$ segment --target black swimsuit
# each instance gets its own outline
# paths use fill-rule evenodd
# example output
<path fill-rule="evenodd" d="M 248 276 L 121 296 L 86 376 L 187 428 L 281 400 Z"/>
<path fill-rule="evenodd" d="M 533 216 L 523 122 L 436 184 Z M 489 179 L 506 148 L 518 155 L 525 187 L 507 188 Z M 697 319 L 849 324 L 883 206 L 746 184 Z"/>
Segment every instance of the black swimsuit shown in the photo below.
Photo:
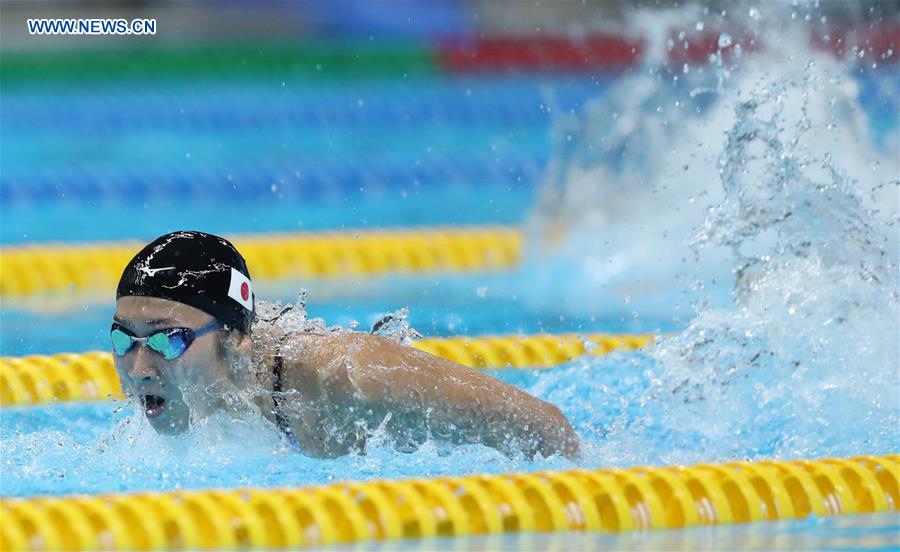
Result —
<path fill-rule="evenodd" d="M 283 368 L 283 358 L 281 354 L 281 346 L 284 340 L 284 336 L 278 343 L 274 360 L 273 372 L 274 376 L 273 392 L 272 396 L 277 427 L 285 434 L 292 443 L 296 443 L 296 439 L 281 405 Z"/>

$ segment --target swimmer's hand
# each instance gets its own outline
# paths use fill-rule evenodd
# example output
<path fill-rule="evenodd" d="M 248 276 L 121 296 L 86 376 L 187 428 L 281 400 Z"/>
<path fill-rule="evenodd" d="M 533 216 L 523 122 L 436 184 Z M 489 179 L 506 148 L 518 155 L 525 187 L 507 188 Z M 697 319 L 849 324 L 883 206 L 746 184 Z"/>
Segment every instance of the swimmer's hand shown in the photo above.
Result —
<path fill-rule="evenodd" d="M 457 443 L 481 443 L 511 455 L 522 453 L 531 459 L 537 454 L 545 456 L 560 454 L 570 459 L 578 458 L 580 440 L 568 421 L 557 407 L 534 397 L 516 387 L 499 381 L 481 372 L 378 336 L 359 333 L 352 333 L 333 337 L 344 341 L 342 348 L 348 353 L 347 373 L 356 391 L 364 397 L 367 404 L 379 407 L 398 419 L 420 419 L 429 432 Z"/>

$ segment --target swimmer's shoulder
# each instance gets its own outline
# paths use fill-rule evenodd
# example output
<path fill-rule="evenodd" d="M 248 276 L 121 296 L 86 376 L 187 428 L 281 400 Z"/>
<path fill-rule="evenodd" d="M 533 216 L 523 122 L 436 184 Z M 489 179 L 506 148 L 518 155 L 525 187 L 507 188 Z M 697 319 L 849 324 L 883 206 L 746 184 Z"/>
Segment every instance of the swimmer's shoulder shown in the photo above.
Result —
<path fill-rule="evenodd" d="M 330 400 L 344 400 L 352 402 L 367 402 L 367 398 L 380 402 L 379 398 L 390 394 L 385 387 L 410 379 L 403 368 L 415 367 L 411 372 L 421 374 L 437 367 L 443 359 L 428 355 L 384 337 L 361 332 L 312 333 L 296 332 L 283 338 L 281 347 L 286 384 L 301 386 L 312 392 L 314 388 L 328 395 Z M 420 383 L 411 381 L 406 384 Z"/>
<path fill-rule="evenodd" d="M 280 336 L 262 347 L 260 354 L 269 367 L 273 367 L 276 355 L 281 357 L 284 385 L 303 389 L 309 392 L 328 390 L 332 394 L 364 396 L 376 397 L 386 394 L 384 387 L 398 382 L 398 378 L 418 380 L 414 375 L 422 376 L 436 371 L 443 374 L 461 369 L 468 375 L 470 371 L 444 359 L 427 354 L 384 337 L 361 332 L 291 332 Z M 425 383 L 411 380 L 409 384 Z"/>
<path fill-rule="evenodd" d="M 294 363 L 315 365 L 322 368 L 335 367 L 342 364 L 351 363 L 359 358 L 361 353 L 366 356 L 377 355 L 390 355 L 397 350 L 394 343 L 382 337 L 360 332 L 351 332 L 327 332 L 323 333 L 307 332 L 298 332 L 287 334 L 281 339 L 280 349 L 286 361 Z"/>
<path fill-rule="evenodd" d="M 347 374 L 348 365 L 350 361 L 347 342 L 341 334 L 310 332 L 290 332 L 280 336 L 274 344 L 270 344 L 271 351 L 266 355 L 269 359 L 270 366 L 274 367 L 277 356 L 280 360 L 284 387 L 300 390 L 309 396 L 327 392 L 331 400 L 337 395 L 351 395 L 355 390 Z"/>

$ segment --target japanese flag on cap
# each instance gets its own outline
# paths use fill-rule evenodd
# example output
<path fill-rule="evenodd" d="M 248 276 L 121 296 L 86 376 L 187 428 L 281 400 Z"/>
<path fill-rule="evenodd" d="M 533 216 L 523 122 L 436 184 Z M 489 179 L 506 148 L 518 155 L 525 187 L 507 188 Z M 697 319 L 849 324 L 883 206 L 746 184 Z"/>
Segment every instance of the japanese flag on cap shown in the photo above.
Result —
<path fill-rule="evenodd" d="M 252 286 L 249 278 L 235 268 L 231 268 L 231 272 L 230 283 L 228 292 L 228 296 L 250 311 L 253 311 L 253 297 Z"/>

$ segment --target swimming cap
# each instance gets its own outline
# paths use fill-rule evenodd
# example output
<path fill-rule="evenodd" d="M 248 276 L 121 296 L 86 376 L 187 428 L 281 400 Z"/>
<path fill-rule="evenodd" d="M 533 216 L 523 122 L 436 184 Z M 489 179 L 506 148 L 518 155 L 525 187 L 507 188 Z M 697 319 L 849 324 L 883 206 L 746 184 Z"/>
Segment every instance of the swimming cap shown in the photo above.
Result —
<path fill-rule="evenodd" d="M 131 296 L 158 297 L 189 305 L 208 313 L 230 328 L 249 333 L 254 314 L 254 297 L 248 270 L 244 259 L 231 243 L 223 238 L 197 231 L 178 231 L 161 236 L 142 249 L 127 265 L 118 284 L 116 298 Z"/>

